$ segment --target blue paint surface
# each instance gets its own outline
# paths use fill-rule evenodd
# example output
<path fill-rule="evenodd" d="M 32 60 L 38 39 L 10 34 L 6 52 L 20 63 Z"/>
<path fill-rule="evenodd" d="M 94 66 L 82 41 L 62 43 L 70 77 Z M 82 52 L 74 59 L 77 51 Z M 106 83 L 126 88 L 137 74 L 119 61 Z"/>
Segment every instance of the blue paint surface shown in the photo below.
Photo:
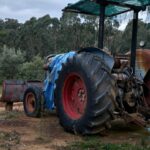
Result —
<path fill-rule="evenodd" d="M 64 54 L 62 54 L 56 55 L 56 56 L 52 58 L 52 62 L 49 65 L 49 69 L 45 80 L 44 81 L 44 87 L 43 91 L 44 95 L 44 107 L 49 110 L 53 110 L 55 108 L 54 101 L 54 91 L 56 87 L 55 81 L 58 79 L 58 72 L 61 71 L 62 67 L 62 64 L 66 62 L 69 57 L 73 57 L 76 53 L 72 51 Z"/>

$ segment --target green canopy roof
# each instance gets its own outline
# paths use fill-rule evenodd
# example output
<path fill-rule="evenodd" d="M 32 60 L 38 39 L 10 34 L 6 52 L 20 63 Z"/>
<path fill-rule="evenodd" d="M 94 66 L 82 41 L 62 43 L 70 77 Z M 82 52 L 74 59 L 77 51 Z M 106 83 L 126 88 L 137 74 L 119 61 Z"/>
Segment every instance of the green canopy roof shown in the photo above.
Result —
<path fill-rule="evenodd" d="M 143 10 L 144 10 L 146 6 L 150 5 L 150 0 L 81 0 L 74 4 L 68 4 L 68 6 L 64 8 L 64 11 L 80 13 L 94 15 L 99 15 L 100 13 L 100 7 L 101 3 L 105 3 L 107 6 L 105 11 L 105 15 L 108 16 L 113 16 L 119 14 L 136 9 Z"/>

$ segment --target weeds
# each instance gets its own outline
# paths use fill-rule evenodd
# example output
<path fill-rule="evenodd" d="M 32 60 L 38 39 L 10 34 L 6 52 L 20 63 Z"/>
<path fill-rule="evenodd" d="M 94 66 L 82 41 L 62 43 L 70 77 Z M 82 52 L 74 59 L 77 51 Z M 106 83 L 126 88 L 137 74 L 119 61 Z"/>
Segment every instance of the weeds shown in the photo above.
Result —
<path fill-rule="evenodd" d="M 18 114 L 18 111 L 12 111 L 8 112 L 4 111 L 5 112 L 1 112 L 0 115 L 0 119 L 3 120 L 7 120 L 16 119 L 23 114 L 20 112 Z"/>
<path fill-rule="evenodd" d="M 0 149 L 9 150 L 10 150 L 12 146 L 18 145 L 20 142 L 20 136 L 15 130 L 11 132 L 8 132 L 0 131 Z"/>
<path fill-rule="evenodd" d="M 150 150 L 150 145 L 145 145 L 144 143 L 140 145 L 136 145 L 125 143 L 119 144 L 103 143 L 97 138 L 99 137 L 85 137 L 83 141 L 77 142 L 72 143 L 67 146 L 62 148 L 61 146 L 61 150 Z M 60 150 L 60 148 L 57 149 Z"/>
<path fill-rule="evenodd" d="M 85 142 L 85 141 L 83 142 L 77 142 L 63 148 L 61 149 L 64 150 L 150 150 L 150 147 L 149 146 L 145 147 L 144 145 L 144 147 L 140 145 L 134 145 L 126 143 L 124 144 L 113 144 L 107 143 L 109 144 L 105 144 L 98 142 L 99 143 L 93 142 L 95 143 L 89 142 Z"/>

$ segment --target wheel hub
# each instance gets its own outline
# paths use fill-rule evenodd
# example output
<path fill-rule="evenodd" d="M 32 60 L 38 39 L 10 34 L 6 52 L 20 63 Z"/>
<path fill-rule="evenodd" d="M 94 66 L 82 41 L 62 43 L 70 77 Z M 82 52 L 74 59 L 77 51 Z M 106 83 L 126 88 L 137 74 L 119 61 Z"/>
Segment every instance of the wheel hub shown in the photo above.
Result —
<path fill-rule="evenodd" d="M 86 97 L 85 92 L 85 90 L 84 89 L 80 89 L 78 92 L 78 96 L 81 102 L 84 102 Z"/>
<path fill-rule="evenodd" d="M 29 112 L 33 112 L 35 108 L 35 98 L 34 94 L 30 92 L 30 94 L 29 92 L 26 96 L 26 102 L 27 108 Z"/>
<path fill-rule="evenodd" d="M 84 115 L 82 114 L 84 114 L 87 102 L 87 96 L 86 87 L 84 82 L 80 75 L 75 73 L 71 73 L 66 79 L 64 83 L 63 92 L 63 103 L 64 109 L 68 116 L 72 118 L 73 119 L 78 119 Z"/>

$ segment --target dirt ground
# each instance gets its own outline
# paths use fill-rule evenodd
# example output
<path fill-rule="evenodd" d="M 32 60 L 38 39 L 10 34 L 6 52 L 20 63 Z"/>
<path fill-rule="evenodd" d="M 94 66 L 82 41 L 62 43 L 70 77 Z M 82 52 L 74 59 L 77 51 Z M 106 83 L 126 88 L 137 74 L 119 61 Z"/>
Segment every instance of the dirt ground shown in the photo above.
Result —
<path fill-rule="evenodd" d="M 85 137 L 77 135 L 75 135 L 65 132 L 61 126 L 59 125 L 59 121 L 55 112 L 48 113 L 47 115 L 42 117 L 43 118 L 31 118 L 24 115 L 22 104 L 17 104 L 12 112 L 6 112 L 3 106 L 0 109 L 0 150 L 61 150 L 61 147 L 63 147 L 73 142 L 82 141 Z M 111 130 L 106 132 L 102 135 L 97 135 L 96 138 L 98 138 L 101 142 L 106 143 L 127 143 L 138 144 L 144 141 L 145 142 L 150 143 L 150 135 L 144 128 L 140 128 L 134 125 L 129 126 L 125 124 L 122 120 L 118 120 L 120 121 L 114 122 Z M 95 138 L 94 136 L 90 136 L 89 138 Z"/>

